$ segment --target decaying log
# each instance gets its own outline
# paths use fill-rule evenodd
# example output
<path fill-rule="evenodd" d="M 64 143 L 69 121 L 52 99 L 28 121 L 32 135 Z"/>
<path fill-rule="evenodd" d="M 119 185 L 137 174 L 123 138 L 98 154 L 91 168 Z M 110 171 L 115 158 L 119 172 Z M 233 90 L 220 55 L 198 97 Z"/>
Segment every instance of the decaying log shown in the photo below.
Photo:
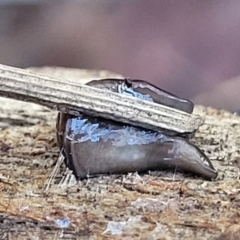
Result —
<path fill-rule="evenodd" d="M 240 158 L 240 117 L 222 110 L 218 110 L 197 105 L 194 112 L 204 118 L 205 124 L 200 127 L 192 141 L 203 150 L 210 159 L 220 174 L 215 181 L 207 181 L 195 176 L 169 171 L 140 174 L 135 173 L 123 175 L 104 176 L 77 182 L 63 165 L 58 168 L 50 183 L 49 179 L 58 159 L 59 151 L 56 145 L 55 128 L 56 112 L 38 105 L 2 98 L 0 98 L 0 125 L 1 129 L 0 146 L 1 161 L 0 184 L 1 189 L 0 204 L 1 216 L 5 218 L 0 224 L 0 236 L 7 236 L 11 239 L 39 238 L 50 239 L 56 238 L 71 239 L 172 239 L 233 239 L 238 237 L 240 232 L 240 187 L 239 180 Z M 104 71 L 95 71 L 46 67 L 30 69 L 51 76 L 65 78 L 85 82 L 93 78 L 118 77 L 122 76 Z"/>

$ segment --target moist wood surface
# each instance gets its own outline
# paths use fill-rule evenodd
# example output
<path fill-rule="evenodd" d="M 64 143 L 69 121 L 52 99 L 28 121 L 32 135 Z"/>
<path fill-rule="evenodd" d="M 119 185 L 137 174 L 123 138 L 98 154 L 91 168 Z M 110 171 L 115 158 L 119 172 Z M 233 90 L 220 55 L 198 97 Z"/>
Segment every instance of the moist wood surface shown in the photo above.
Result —
<path fill-rule="evenodd" d="M 71 174 L 62 165 L 46 191 L 46 185 L 58 159 L 59 151 L 56 144 L 55 122 L 57 113 L 36 105 L 1 98 L 0 103 L 0 166 L 0 187 L 1 191 L 0 200 L 0 238 L 7 239 L 170 239 L 238 239 L 240 232 L 240 185 L 239 181 L 240 159 L 240 118 L 228 112 L 197 106 L 194 111 L 204 117 L 206 122 L 198 131 L 192 141 L 206 153 L 213 163 L 219 174 L 218 178 L 211 182 L 190 175 L 171 172 L 154 172 L 139 175 L 135 173 L 123 175 L 104 176 L 79 182 L 75 181 Z M 56 68 L 42 68 L 37 70 L 51 75 L 69 78 L 86 82 L 92 78 L 121 77 L 105 71 L 104 72 Z M 106 229 L 117 230 L 116 224 L 122 227 L 122 234 L 114 235 Z M 71 224 L 65 228 L 61 228 L 58 221 L 64 219 Z"/>

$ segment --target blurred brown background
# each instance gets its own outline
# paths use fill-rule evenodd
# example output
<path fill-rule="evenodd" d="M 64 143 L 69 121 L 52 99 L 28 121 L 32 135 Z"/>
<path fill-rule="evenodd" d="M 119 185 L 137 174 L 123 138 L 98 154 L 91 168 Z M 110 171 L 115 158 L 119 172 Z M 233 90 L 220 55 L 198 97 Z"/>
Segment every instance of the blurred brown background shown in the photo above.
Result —
<path fill-rule="evenodd" d="M 129 1 L 115 0 L 101 0 L 95 1 L 85 0 L 71 1 L 9 0 L 0 0 L 0 63 L 19 67 L 40 66 L 44 65 L 83 68 L 105 69 L 116 72 L 128 77 L 148 80 L 162 88 L 182 97 L 191 98 L 194 102 L 235 111 L 240 110 L 240 78 L 236 77 L 240 74 L 240 1 L 212 0 L 191 1 L 163 0 L 159 1 L 151 0 L 133 0 Z"/>

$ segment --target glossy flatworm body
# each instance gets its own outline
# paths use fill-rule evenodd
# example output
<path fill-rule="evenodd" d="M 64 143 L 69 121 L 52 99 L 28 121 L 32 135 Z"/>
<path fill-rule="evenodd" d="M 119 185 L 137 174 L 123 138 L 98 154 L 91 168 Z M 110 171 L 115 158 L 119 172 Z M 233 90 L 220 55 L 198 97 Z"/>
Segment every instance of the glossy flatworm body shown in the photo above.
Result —
<path fill-rule="evenodd" d="M 156 132 L 101 118 L 94 117 L 82 114 L 79 118 L 68 114 L 59 113 L 57 121 L 57 135 L 59 147 L 63 150 L 66 165 L 71 169 L 76 177 L 81 179 L 99 174 L 136 172 L 145 172 L 151 170 L 162 170 L 170 168 L 193 173 L 209 179 L 215 178 L 217 173 L 207 156 L 196 146 L 190 143 L 186 136 L 179 136 L 167 135 L 166 132 Z M 104 79 L 89 82 L 88 85 L 124 94 L 169 106 L 186 112 L 191 113 L 193 109 L 193 103 L 187 100 L 181 99 L 154 86 L 142 80 L 118 79 Z"/>

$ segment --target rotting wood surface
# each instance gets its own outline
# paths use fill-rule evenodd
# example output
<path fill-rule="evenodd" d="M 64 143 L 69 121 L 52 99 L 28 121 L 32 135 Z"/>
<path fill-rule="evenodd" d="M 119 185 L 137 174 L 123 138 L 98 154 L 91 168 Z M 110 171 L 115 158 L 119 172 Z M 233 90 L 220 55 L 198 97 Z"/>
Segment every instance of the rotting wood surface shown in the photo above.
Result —
<path fill-rule="evenodd" d="M 197 106 L 194 111 L 205 119 L 205 124 L 201 126 L 192 141 L 204 151 L 213 163 L 219 174 L 218 178 L 212 182 L 190 175 L 171 172 L 152 172 L 148 174 L 135 174 L 106 176 L 90 179 L 76 183 L 69 173 L 65 173 L 65 167 L 61 166 L 48 190 L 45 191 L 47 182 L 56 164 L 59 152 L 56 143 L 55 122 L 57 113 L 37 105 L 1 98 L 0 103 L 0 128 L 1 126 L 0 151 L 1 158 L 0 165 L 0 186 L 1 190 L 0 201 L 1 220 L 0 225 L 0 238 L 9 239 L 150 239 L 238 239 L 240 232 L 240 185 L 239 181 L 240 157 L 240 117 L 223 111 Z M 54 76 L 86 82 L 90 79 L 121 76 L 105 72 L 56 68 L 33 69 Z M 105 229 L 117 230 L 117 226 L 123 229 L 120 235 L 114 235 Z M 63 224 L 60 220 L 65 220 L 66 229 L 60 228 L 58 224 Z"/>

